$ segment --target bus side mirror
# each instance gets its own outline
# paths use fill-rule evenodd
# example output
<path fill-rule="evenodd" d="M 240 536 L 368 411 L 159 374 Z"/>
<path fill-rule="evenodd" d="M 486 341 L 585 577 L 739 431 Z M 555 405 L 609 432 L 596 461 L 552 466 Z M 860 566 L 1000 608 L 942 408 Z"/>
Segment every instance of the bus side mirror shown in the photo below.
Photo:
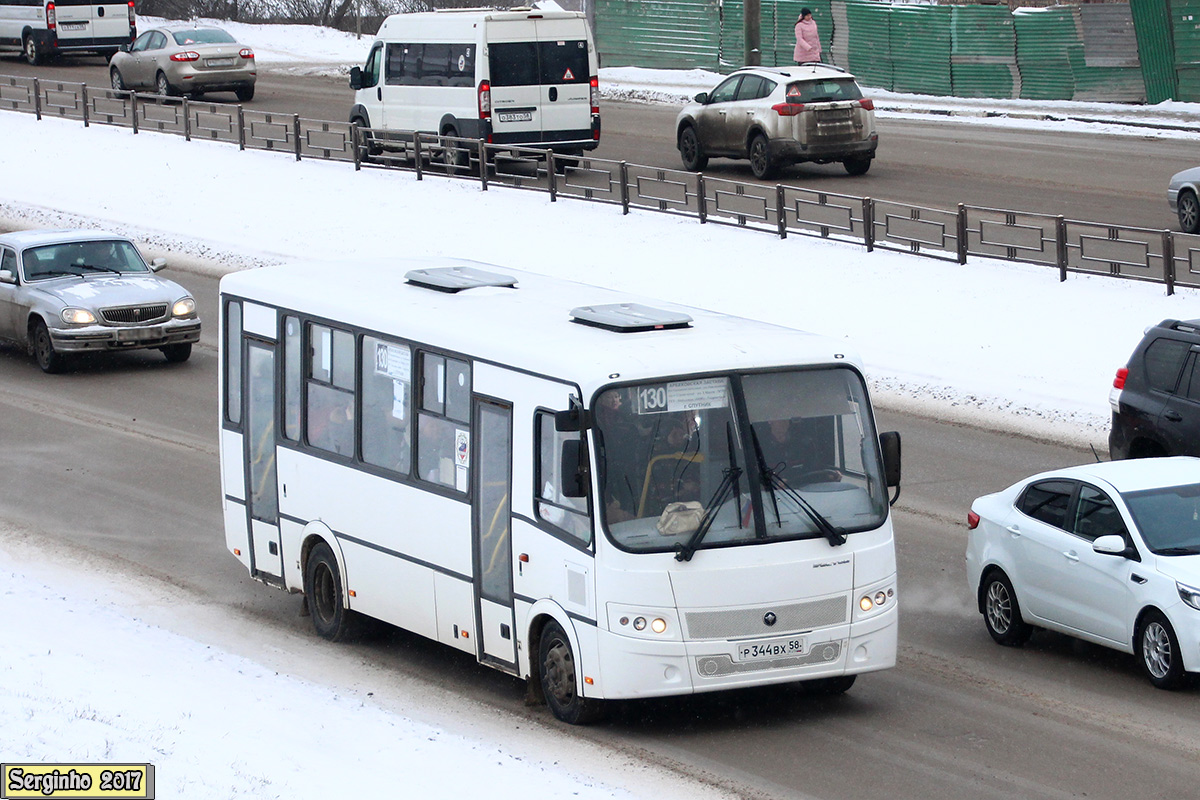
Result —
<path fill-rule="evenodd" d="M 351 68 L 349 76 L 349 82 L 350 88 L 357 91 L 362 88 L 362 69 L 356 66 Z"/>
<path fill-rule="evenodd" d="M 582 498 L 587 496 L 587 474 L 583 460 L 583 452 L 581 439 L 567 439 L 562 442 L 560 456 L 560 472 L 562 483 L 562 493 L 564 497 L 575 498 Z"/>
<path fill-rule="evenodd" d="M 901 437 L 898 431 L 880 433 L 879 438 L 883 458 L 885 483 L 888 488 L 899 488 L 901 481 Z M 890 502 L 894 504 L 899 495 L 898 491 Z"/>
<path fill-rule="evenodd" d="M 590 414 L 580 406 L 573 402 L 570 410 L 555 412 L 555 429 L 559 432 L 578 432 L 588 429 L 591 425 Z"/>

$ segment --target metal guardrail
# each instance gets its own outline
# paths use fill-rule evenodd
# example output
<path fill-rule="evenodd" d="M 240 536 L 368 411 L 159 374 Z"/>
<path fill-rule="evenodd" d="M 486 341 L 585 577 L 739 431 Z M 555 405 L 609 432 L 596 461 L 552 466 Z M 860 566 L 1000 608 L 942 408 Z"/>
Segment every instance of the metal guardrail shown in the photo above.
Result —
<path fill-rule="evenodd" d="M 484 192 L 492 185 L 548 193 L 552 202 L 562 197 L 619 205 L 624 213 L 638 209 L 697 218 L 700 222 L 741 227 L 786 237 L 791 233 L 862 244 L 869 252 L 877 248 L 966 263 L 970 255 L 1054 267 L 1063 281 L 1073 272 L 1160 283 L 1173 295 L 1176 286 L 1200 288 L 1200 235 L 1067 219 L 1059 216 L 959 204 L 953 211 L 783 185 L 770 186 L 708 177 L 702 174 L 589 157 L 565 157 L 547 150 L 493 145 L 477 140 L 423 133 L 364 128 L 349 123 L 303 119 L 296 115 L 249 110 L 242 106 L 87 87 L 82 84 L 0 75 L 0 109 L 119 127 L 179 135 L 191 139 L 237 144 L 239 148 L 284 152 L 303 158 L 352 162 L 357 170 L 367 167 L 416 172 L 418 181 L 428 174 L 476 180 Z"/>

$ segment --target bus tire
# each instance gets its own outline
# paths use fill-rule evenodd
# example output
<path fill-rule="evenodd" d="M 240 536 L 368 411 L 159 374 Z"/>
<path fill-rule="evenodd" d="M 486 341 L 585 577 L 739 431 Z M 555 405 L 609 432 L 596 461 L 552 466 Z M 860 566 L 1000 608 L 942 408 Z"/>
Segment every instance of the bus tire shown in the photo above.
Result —
<path fill-rule="evenodd" d="M 831 695 L 838 695 L 847 692 L 855 683 L 856 675 L 845 675 L 832 677 L 816 679 L 804 682 L 807 689 L 816 694 Z"/>
<path fill-rule="evenodd" d="M 360 615 L 345 606 L 342 582 L 334 553 L 327 543 L 321 541 L 312 550 L 305 566 L 305 578 L 304 582 L 305 596 L 316 633 L 323 638 L 335 642 L 348 640 L 358 634 Z"/>
<path fill-rule="evenodd" d="M 568 724 L 579 725 L 594 721 L 602 716 L 602 705 L 600 701 L 582 697 L 577 688 L 575 657 L 569 640 L 563 628 L 556 621 L 550 620 L 542 631 L 539 647 L 540 680 L 547 705 L 556 718 Z"/>

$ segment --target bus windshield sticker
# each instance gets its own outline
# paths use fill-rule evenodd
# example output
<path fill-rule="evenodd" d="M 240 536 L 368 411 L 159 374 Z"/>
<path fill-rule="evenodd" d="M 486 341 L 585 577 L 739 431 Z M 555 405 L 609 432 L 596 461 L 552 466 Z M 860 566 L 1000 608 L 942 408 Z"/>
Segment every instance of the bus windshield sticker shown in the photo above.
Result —
<path fill-rule="evenodd" d="M 455 460 L 456 466 L 463 468 L 469 467 L 470 457 L 469 438 L 469 431 L 461 429 L 455 429 Z"/>
<path fill-rule="evenodd" d="M 674 382 L 663 385 L 651 385 L 637 387 L 637 414 L 651 414 L 703 409 L 726 408 L 729 404 L 726 378 L 711 378 Z"/>
<path fill-rule="evenodd" d="M 407 387 L 406 383 L 397 379 L 393 379 L 393 399 L 392 414 L 395 419 L 402 421 L 406 420 L 407 414 L 406 405 Z"/>
<path fill-rule="evenodd" d="M 375 356 L 375 372 L 380 375 L 385 375 L 397 381 L 410 382 L 411 378 L 411 361 L 409 352 L 407 347 L 377 341 Z"/>

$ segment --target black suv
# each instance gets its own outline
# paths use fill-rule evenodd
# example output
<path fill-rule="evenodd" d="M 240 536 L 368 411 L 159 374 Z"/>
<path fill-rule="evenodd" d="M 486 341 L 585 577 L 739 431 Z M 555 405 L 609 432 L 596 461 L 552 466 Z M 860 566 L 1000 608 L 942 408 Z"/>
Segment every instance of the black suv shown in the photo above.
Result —
<path fill-rule="evenodd" d="M 1110 404 L 1113 410 L 1109 446 L 1110 458 L 1117 459 L 1172 455 L 1200 455 L 1200 320 L 1180 321 L 1168 319 L 1148 329 L 1126 366 L 1118 369 L 1110 395 Z"/>

